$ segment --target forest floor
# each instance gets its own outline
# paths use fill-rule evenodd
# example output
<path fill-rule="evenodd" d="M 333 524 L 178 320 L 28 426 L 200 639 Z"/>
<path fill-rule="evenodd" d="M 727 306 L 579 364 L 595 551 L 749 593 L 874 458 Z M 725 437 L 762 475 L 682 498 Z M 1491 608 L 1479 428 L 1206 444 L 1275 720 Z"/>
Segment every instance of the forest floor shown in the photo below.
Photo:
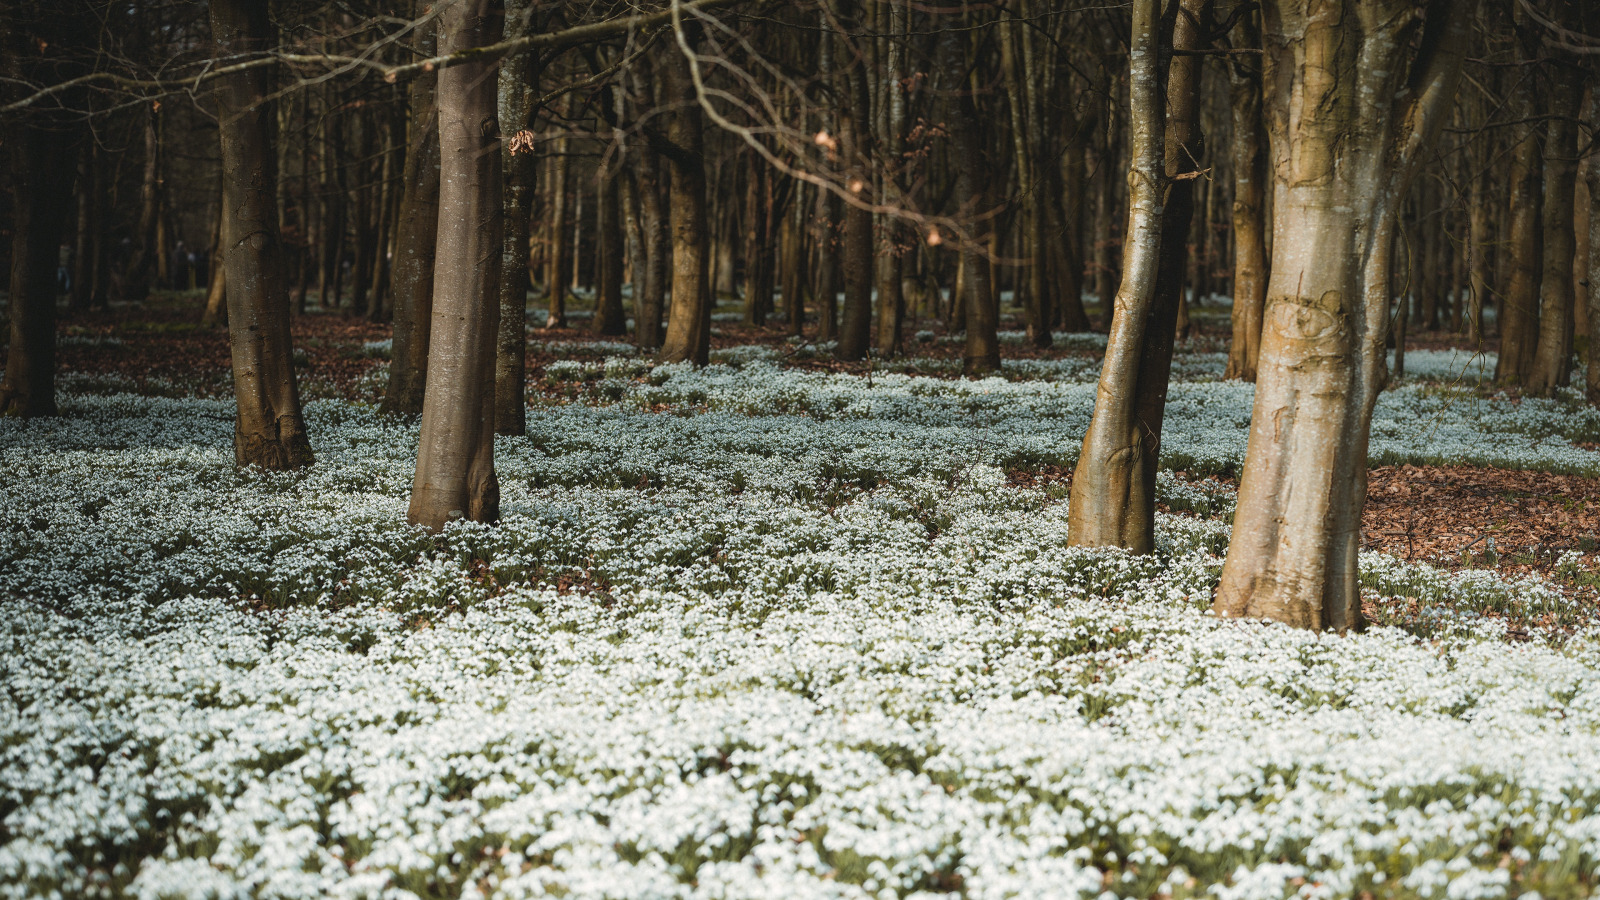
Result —
<path fill-rule="evenodd" d="M 1369 470 L 1367 503 L 1363 515 L 1362 548 L 1453 569 L 1486 568 L 1509 574 L 1551 576 L 1565 551 L 1593 554 L 1600 543 L 1600 478 L 1480 466 L 1378 466 Z M 232 393 L 226 329 L 201 327 L 196 316 L 199 295 L 160 295 L 136 308 L 80 313 L 65 319 L 59 359 L 63 371 L 120 379 L 136 392 L 214 395 Z M 377 401 L 369 375 L 386 365 L 390 327 L 353 314 L 316 312 L 293 318 L 293 334 L 308 395 Z M 774 350 L 776 364 L 797 370 L 869 376 L 884 364 L 871 360 L 845 364 L 794 341 L 781 323 L 762 328 L 727 320 L 736 314 L 725 311 L 713 328 L 713 348 L 765 347 Z M 615 341 L 579 326 L 562 329 L 530 328 L 529 377 L 533 392 L 558 401 L 570 393 L 565 384 L 545 378 L 548 366 L 572 356 L 592 356 L 589 347 L 614 348 Z M 915 370 L 929 377 L 958 378 L 962 346 L 936 320 L 907 323 L 907 357 L 936 364 Z M 1228 333 L 1226 308 L 1198 308 L 1193 316 L 1194 333 L 1181 347 L 1190 353 L 1225 352 Z M 1425 330 L 1409 337 L 1409 351 L 1479 353 L 1492 362 L 1495 341 L 1473 346 L 1465 334 Z M 1014 339 L 1003 348 L 1006 359 L 1098 361 L 1100 346 L 1073 344 L 1042 349 Z M 1519 398 L 1517 393 L 1447 372 L 1434 380 L 1481 397 Z M 1563 591 L 1600 609 L 1600 578 L 1554 578 Z M 1070 484 L 1070 470 L 1036 472 L 1027 482 Z M 571 320 L 582 323 L 591 313 L 574 301 Z M 1014 314 L 1002 320 L 1002 328 L 1021 328 Z M 1234 485 L 1233 472 L 1211 476 Z"/>
<path fill-rule="evenodd" d="M 416 424 L 380 416 L 390 330 L 334 311 L 295 318 L 296 359 L 316 464 L 289 474 L 234 467 L 227 332 L 198 326 L 198 297 L 159 295 L 143 305 L 62 318 L 58 417 L 0 424 L 0 897 L 524 898 L 1086 898 L 1583 897 L 1600 880 L 1600 412 L 1570 392 L 1542 400 L 1491 387 L 1494 353 L 1443 334 L 1423 334 L 1374 411 L 1359 576 L 1369 629 L 1340 636 L 1216 618 L 1209 612 L 1236 505 L 1254 386 L 1224 380 L 1226 308 L 1203 305 L 1175 355 L 1157 484 L 1156 551 L 1142 556 L 1066 545 L 1069 477 L 1093 406 L 1103 334 L 1057 335 L 1052 349 L 1029 348 L 1009 317 L 996 377 L 961 379 L 959 338 L 925 322 L 907 327 L 907 356 L 840 366 L 829 350 L 717 312 L 711 366 L 657 365 L 630 344 L 575 329 L 529 331 L 528 434 L 496 440 L 502 519 L 426 534 L 403 520 L 415 466 Z"/>

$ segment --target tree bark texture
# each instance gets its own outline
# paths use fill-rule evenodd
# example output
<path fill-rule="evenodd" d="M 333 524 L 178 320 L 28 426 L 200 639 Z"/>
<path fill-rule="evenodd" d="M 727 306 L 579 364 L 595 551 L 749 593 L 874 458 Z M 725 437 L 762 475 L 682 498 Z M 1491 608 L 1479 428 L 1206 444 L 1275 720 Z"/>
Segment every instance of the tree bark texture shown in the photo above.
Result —
<path fill-rule="evenodd" d="M 622 292 L 625 258 L 619 189 L 622 178 L 620 172 L 602 173 L 597 186 L 598 241 L 597 276 L 597 297 L 595 323 L 595 333 L 608 336 L 623 336 L 627 331 Z"/>
<path fill-rule="evenodd" d="M 1544 142 L 1542 275 L 1539 290 L 1539 320 L 1534 353 L 1527 379 L 1528 393 L 1547 398 L 1570 383 L 1574 327 L 1575 288 L 1573 275 L 1576 255 L 1575 206 L 1577 157 L 1579 140 L 1578 115 L 1584 91 L 1585 70 L 1567 62 L 1550 62 L 1550 84 L 1545 92 L 1549 113 Z"/>
<path fill-rule="evenodd" d="M 393 274 L 393 326 L 389 384 L 380 411 L 392 416 L 420 416 L 426 380 L 432 310 L 433 273 L 438 228 L 440 165 L 438 118 L 436 106 L 437 74 L 425 73 L 411 81 L 409 99 L 408 149 L 404 171 Z M 429 21 L 418 39 L 425 53 L 434 45 L 433 25 Z"/>
<path fill-rule="evenodd" d="M 670 172 L 670 227 L 672 242 L 671 311 L 662 347 L 657 357 L 659 362 L 688 362 L 701 367 L 709 362 L 712 301 L 709 278 L 710 237 L 706 211 L 703 117 L 686 58 L 674 48 L 668 54 L 663 74 L 664 96 L 678 107 L 668 118 L 661 150 L 668 160 Z"/>
<path fill-rule="evenodd" d="M 416 471 L 408 516 L 409 522 L 436 531 L 459 518 L 488 523 L 498 519 L 499 491 L 494 465 L 496 331 L 498 326 L 502 225 L 501 155 L 496 106 L 494 60 L 478 59 L 442 70 L 437 77 L 441 171 L 430 351 Z M 502 32 L 500 13 L 489 0 L 447 0 L 438 10 L 439 53 L 446 54 L 495 42 Z"/>
<path fill-rule="evenodd" d="M 277 205 L 277 175 L 272 132 L 273 116 L 268 69 L 253 69 L 220 78 L 217 100 L 223 178 L 222 231 L 232 366 L 237 406 L 235 441 L 236 464 L 282 470 L 306 466 L 314 460 L 303 418 L 292 359 L 289 296 Z M 222 52 L 232 54 L 256 52 L 274 45 L 265 5 L 244 0 L 213 0 L 210 7 L 213 36 Z"/>
<path fill-rule="evenodd" d="M 502 435 L 526 434 L 526 325 L 529 278 L 529 235 L 538 159 L 529 147 L 513 154 L 510 142 L 500 142 L 502 174 L 501 196 L 503 225 L 498 282 L 498 312 L 495 371 L 495 431 Z M 514 135 L 532 124 L 534 58 L 530 52 L 512 53 L 499 61 L 497 89 L 500 135 Z M 508 0 L 505 5 L 507 21 L 521 23 L 528 19 L 530 0 Z"/>
<path fill-rule="evenodd" d="M 59 131 L 35 120 L 23 124 L 11 148 L 14 207 L 9 292 L 10 340 L 3 382 L 0 386 L 0 415 L 24 417 L 54 416 L 58 413 L 55 397 L 55 331 L 58 254 L 71 201 L 75 164 L 71 131 Z"/>
<path fill-rule="evenodd" d="M 1269 265 L 1266 250 L 1266 188 L 1269 177 L 1262 109 L 1262 86 L 1260 61 L 1250 54 L 1240 54 L 1229 58 L 1231 76 L 1232 156 L 1234 195 L 1232 214 L 1234 249 L 1232 335 L 1225 377 L 1253 382 L 1256 376 Z M 1247 48 L 1260 48 L 1260 32 L 1255 13 L 1247 13 L 1241 24 Z"/>
<path fill-rule="evenodd" d="M 1129 203 L 1121 285 L 1117 293 L 1094 411 L 1072 479 L 1068 523 L 1068 543 L 1081 546 L 1114 546 L 1145 554 L 1154 548 L 1154 484 L 1176 319 L 1178 293 L 1182 290 L 1184 253 L 1192 201 L 1192 178 L 1174 182 L 1172 175 L 1198 158 L 1196 112 L 1197 56 L 1175 57 L 1163 72 L 1163 30 L 1172 26 L 1174 45 L 1189 50 L 1198 39 L 1198 24 L 1183 15 L 1172 25 L 1162 23 L 1158 1 L 1142 0 L 1133 5 L 1129 107 L 1132 162 L 1128 177 Z M 1186 0 L 1183 11 L 1198 13 L 1204 3 Z"/>
<path fill-rule="evenodd" d="M 1390 309 L 1389 282 L 1399 203 L 1454 100 L 1473 4 L 1434 0 L 1367 0 L 1339 10 L 1300 0 L 1264 3 L 1265 82 L 1275 181 L 1273 249 L 1255 400 L 1233 532 L 1214 607 L 1218 615 L 1266 618 L 1302 628 L 1345 630 L 1361 626 L 1357 564 L 1371 413 L 1386 376 L 1384 347 Z"/>
<path fill-rule="evenodd" d="M 1588 337 L 1585 393 L 1589 403 L 1600 406 L 1600 154 L 1591 154 L 1587 159 L 1585 176 L 1588 189 L 1589 214 L 1587 235 L 1588 247 L 1587 287 Z M 1600 121 L 1600 89 L 1591 87 L 1584 109 L 1585 120 L 1591 122 Z"/>

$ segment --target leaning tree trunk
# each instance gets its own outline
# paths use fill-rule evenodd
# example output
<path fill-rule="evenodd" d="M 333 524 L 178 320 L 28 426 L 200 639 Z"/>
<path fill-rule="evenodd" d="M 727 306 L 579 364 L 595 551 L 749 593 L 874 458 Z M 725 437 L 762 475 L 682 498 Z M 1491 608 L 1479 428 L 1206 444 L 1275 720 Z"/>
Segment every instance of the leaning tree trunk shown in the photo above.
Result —
<path fill-rule="evenodd" d="M 1262 117 L 1262 84 L 1259 60 L 1248 53 L 1230 56 L 1232 83 L 1232 160 L 1234 191 L 1232 219 L 1235 250 L 1233 281 L 1232 336 L 1225 377 L 1253 382 L 1256 377 L 1268 272 L 1266 245 L 1266 185 L 1269 177 Z M 1253 13 L 1247 13 L 1242 24 L 1248 50 L 1260 48 L 1260 32 Z"/>
<path fill-rule="evenodd" d="M 314 458 L 304 424 L 292 360 L 289 295 L 277 209 L 277 176 L 271 131 L 273 119 L 268 70 L 259 67 L 223 77 L 217 94 L 219 131 L 223 177 L 222 237 L 233 375 L 237 405 L 235 452 L 237 465 L 257 465 L 269 469 L 293 469 L 310 464 Z M 224 54 L 256 53 L 274 46 L 265 4 L 242 0 L 212 0 L 210 11 L 213 36 Z"/>
<path fill-rule="evenodd" d="M 706 206 L 703 118 L 686 56 L 671 48 L 663 73 L 665 98 L 679 107 L 668 118 L 661 149 L 668 160 L 670 171 L 670 228 L 672 240 L 671 309 L 664 342 L 658 355 L 658 362 L 687 362 L 703 367 L 709 360 L 712 301 L 708 273 L 710 248 Z"/>
<path fill-rule="evenodd" d="M 1311 14 L 1305 0 L 1273 0 L 1265 4 L 1265 73 L 1276 182 L 1273 255 L 1254 407 L 1233 532 L 1214 607 L 1218 615 L 1266 618 L 1304 628 L 1345 630 L 1361 626 L 1357 564 L 1371 413 L 1385 378 L 1384 342 L 1390 303 L 1388 284 L 1398 205 L 1453 102 L 1473 4 L 1446 0 L 1365 0 L 1338 15 Z"/>
<path fill-rule="evenodd" d="M 495 60 L 476 58 L 438 73 L 438 99 L 441 172 L 430 350 L 416 470 L 407 520 L 435 531 L 458 519 L 490 523 L 498 518 L 499 490 L 494 465 L 495 338 L 498 322 L 502 210 L 500 138 L 497 126 Z M 446 0 L 438 15 L 439 52 L 446 55 L 497 41 L 502 24 L 490 0 Z"/>
<path fill-rule="evenodd" d="M 1546 125 L 1543 189 L 1543 233 L 1539 323 L 1534 354 L 1527 380 L 1527 391 L 1536 396 L 1551 397 L 1557 388 L 1569 385 L 1574 331 L 1574 265 L 1576 253 L 1575 215 L 1576 161 L 1578 150 L 1577 116 L 1584 91 L 1584 70 L 1574 65 L 1557 62 L 1552 65 L 1552 83 L 1548 95 L 1550 118 Z"/>
<path fill-rule="evenodd" d="M 1198 124 L 1199 56 L 1187 55 L 1172 58 L 1162 90 L 1160 22 L 1156 0 L 1144 0 L 1134 5 L 1129 108 L 1133 159 L 1129 177 L 1129 209 L 1122 281 L 1115 302 L 1094 412 L 1072 480 L 1067 541 L 1079 546 L 1114 546 L 1145 554 L 1154 548 L 1155 476 L 1180 293 L 1183 288 L 1195 166 L 1202 153 Z M 1209 0 L 1185 0 L 1172 32 L 1173 45 L 1180 50 L 1198 50 L 1201 23 L 1209 18 Z"/>
<path fill-rule="evenodd" d="M 410 117 L 407 155 L 392 278 L 393 302 L 393 333 L 389 383 L 381 409 L 385 415 L 414 416 L 421 414 L 428 363 L 435 253 L 438 224 L 440 173 L 438 117 L 435 105 L 436 74 L 426 72 L 415 79 L 410 88 Z M 429 42 L 434 28 L 428 23 Z"/>

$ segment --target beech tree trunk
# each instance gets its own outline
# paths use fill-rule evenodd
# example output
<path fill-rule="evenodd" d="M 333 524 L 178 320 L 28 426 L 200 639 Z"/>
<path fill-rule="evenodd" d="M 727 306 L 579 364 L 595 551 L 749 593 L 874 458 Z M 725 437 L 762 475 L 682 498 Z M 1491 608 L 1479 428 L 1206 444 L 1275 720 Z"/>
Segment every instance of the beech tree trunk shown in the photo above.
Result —
<path fill-rule="evenodd" d="M 53 416 L 57 414 L 55 395 L 55 328 L 59 247 L 66 228 L 76 161 L 69 132 L 59 132 L 40 122 L 26 122 L 11 149 L 14 205 L 9 294 L 10 337 L 4 379 L 0 386 L 0 415 L 26 417 Z"/>
<path fill-rule="evenodd" d="M 1591 404 L 1600 405 L 1600 154 L 1590 154 L 1586 164 L 1589 209 L 1587 238 L 1588 242 L 1587 293 L 1587 336 L 1586 398 Z M 1585 121 L 1592 122 L 1600 121 L 1600 89 L 1591 88 L 1584 109 Z"/>
<path fill-rule="evenodd" d="M 625 335 L 627 328 L 622 295 L 623 275 L 625 261 L 624 244 L 618 186 L 622 179 L 620 173 L 615 172 L 608 174 L 602 172 L 597 187 L 598 242 L 597 275 L 597 301 L 594 325 L 596 333 L 609 336 Z"/>
<path fill-rule="evenodd" d="M 836 354 L 839 360 L 852 361 L 864 359 L 870 348 L 874 273 L 873 213 L 854 204 L 847 204 L 844 215 L 842 262 L 844 286 L 844 301 Z M 848 164 L 845 177 L 851 191 L 865 196 L 871 182 L 870 107 L 865 60 L 859 60 L 841 77 L 848 90 L 848 103 L 841 119 L 840 147 Z"/>
<path fill-rule="evenodd" d="M 1569 384 L 1574 333 L 1574 266 L 1576 255 L 1575 206 L 1578 136 L 1577 117 L 1584 90 L 1584 69 L 1558 61 L 1552 63 L 1551 83 L 1546 95 L 1549 112 L 1544 145 L 1542 275 L 1540 280 L 1539 321 L 1535 351 L 1527 379 L 1527 390 L 1531 395 L 1548 397 Z M 1559 10 L 1568 4 L 1554 3 Z M 1573 17 L 1569 15 L 1560 18 L 1570 21 Z"/>
<path fill-rule="evenodd" d="M 561 136 L 555 143 L 554 157 L 550 162 L 551 171 L 549 219 L 545 224 L 545 241 L 548 256 L 546 282 L 548 312 L 545 329 L 561 329 L 567 327 L 565 312 L 565 301 L 573 266 L 568 253 L 567 226 L 569 217 L 567 195 L 570 172 L 569 139 Z"/>
<path fill-rule="evenodd" d="M 1530 373 L 1537 343 L 1540 284 L 1543 264 L 1542 205 L 1543 156 L 1541 134 L 1535 121 L 1543 106 L 1538 101 L 1531 67 L 1540 56 L 1537 37 L 1517 8 L 1519 60 L 1526 68 L 1515 75 L 1510 104 L 1513 115 L 1520 114 L 1526 119 L 1513 127 L 1514 148 L 1511 161 L 1510 220 L 1506 238 L 1510 275 L 1499 311 L 1500 349 L 1495 378 L 1501 384 L 1523 384 Z"/>
<path fill-rule="evenodd" d="M 706 212 L 706 187 L 703 145 L 703 116 L 686 58 L 674 47 L 669 50 L 663 73 L 664 99 L 679 106 L 668 118 L 661 150 L 668 160 L 670 171 L 670 227 L 672 239 L 671 311 L 658 362 L 688 362 L 701 367 L 709 362 L 711 312 L 714 302 L 711 295 L 709 277 L 710 238 Z"/>
<path fill-rule="evenodd" d="M 1357 564 L 1371 413 L 1385 378 L 1384 342 L 1390 308 L 1389 277 L 1399 201 L 1451 108 L 1474 4 L 1443 0 L 1362 0 L 1342 10 L 1308 9 L 1308 0 L 1271 0 L 1264 4 L 1265 68 L 1275 181 L 1273 253 L 1254 407 L 1234 527 L 1215 603 L 1217 615 L 1267 618 L 1303 628 L 1345 630 L 1361 626 Z"/>
<path fill-rule="evenodd" d="M 1169 8 L 1170 24 L 1159 21 L 1158 3 L 1148 0 L 1134 5 L 1130 84 L 1130 135 L 1134 157 L 1129 176 L 1129 209 L 1122 284 L 1116 299 L 1094 412 L 1072 480 L 1068 527 L 1068 542 L 1079 546 L 1114 546 L 1145 554 L 1154 548 L 1155 480 L 1177 317 L 1185 279 L 1195 173 L 1204 153 L 1198 118 L 1200 58 L 1194 55 L 1173 56 L 1165 73 L 1161 73 L 1162 29 L 1171 28 L 1171 46 L 1184 52 L 1199 49 L 1204 25 L 1210 18 L 1210 0 L 1183 0 L 1179 8 Z"/>
<path fill-rule="evenodd" d="M 223 175 L 222 232 L 233 375 L 237 405 L 235 440 L 236 464 L 283 470 L 309 465 L 314 459 L 304 423 L 293 365 L 288 286 L 277 209 L 277 175 L 272 132 L 273 117 L 268 70 L 259 68 L 224 76 L 217 92 L 220 146 Z M 210 12 L 213 37 L 224 54 L 254 53 L 275 46 L 265 4 L 236 0 L 212 0 Z"/>
<path fill-rule="evenodd" d="M 1269 177 L 1262 109 L 1262 86 L 1260 60 L 1251 54 L 1236 54 L 1229 58 L 1231 76 L 1232 158 L 1234 193 L 1232 216 L 1234 248 L 1232 334 L 1225 378 L 1254 382 L 1256 377 L 1269 266 L 1266 249 L 1266 185 Z M 1240 24 L 1246 48 L 1260 48 L 1260 32 L 1255 13 L 1247 13 Z"/>
<path fill-rule="evenodd" d="M 500 142 L 502 177 L 501 197 L 503 226 L 498 282 L 495 378 L 495 432 L 506 436 L 526 434 L 526 323 L 529 280 L 529 224 L 532 211 L 538 158 L 530 147 L 513 154 L 510 142 Z M 514 135 L 533 124 L 533 60 L 531 52 L 510 53 L 499 61 L 497 88 L 499 127 L 501 135 Z M 530 0 L 510 0 L 504 4 L 507 22 L 526 23 L 529 17 Z"/>
<path fill-rule="evenodd" d="M 392 282 L 394 308 L 389 382 L 380 411 L 390 416 L 416 416 L 421 414 L 428 367 L 435 251 L 438 227 L 440 173 L 439 122 L 436 106 L 437 74 L 425 72 L 412 80 L 409 91 L 408 149 L 405 162 Z M 420 26 L 419 45 L 422 52 L 430 52 L 434 44 L 434 27 L 431 20 Z"/>
<path fill-rule="evenodd" d="M 968 238 L 962 242 L 957 280 L 953 293 L 952 324 L 964 328 L 963 374 L 970 377 L 989 375 L 1001 368 L 997 332 L 998 305 L 993 293 L 989 257 L 985 252 L 992 224 L 985 163 L 977 130 L 977 116 L 966 75 L 967 69 L 966 47 L 958 30 L 946 27 L 939 36 L 939 63 L 948 99 L 947 115 L 956 169 L 955 201 L 959 215 L 971 222 Z"/>
<path fill-rule="evenodd" d="M 494 464 L 496 331 L 498 326 L 502 228 L 501 152 L 497 119 L 494 59 L 479 58 L 438 72 L 438 99 L 441 172 L 430 351 L 418 454 L 408 521 L 435 531 L 460 518 L 489 523 L 498 518 L 499 490 Z M 502 30 L 500 11 L 488 0 L 447 0 L 439 8 L 437 23 L 440 54 L 449 54 L 499 41 Z"/>

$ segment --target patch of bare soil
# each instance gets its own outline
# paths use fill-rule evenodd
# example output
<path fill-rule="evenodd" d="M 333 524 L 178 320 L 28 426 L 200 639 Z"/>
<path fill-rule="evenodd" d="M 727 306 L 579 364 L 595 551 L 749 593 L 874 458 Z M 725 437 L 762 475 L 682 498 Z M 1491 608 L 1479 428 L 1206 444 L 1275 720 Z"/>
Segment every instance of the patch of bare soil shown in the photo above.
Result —
<path fill-rule="evenodd" d="M 1369 471 L 1367 501 L 1363 514 L 1363 546 L 1410 560 L 1422 560 L 1448 568 L 1491 565 L 1502 571 L 1548 574 L 1563 554 L 1572 551 L 1583 554 L 1592 568 L 1600 541 L 1600 478 L 1463 466 L 1405 466 L 1378 467 Z"/>

